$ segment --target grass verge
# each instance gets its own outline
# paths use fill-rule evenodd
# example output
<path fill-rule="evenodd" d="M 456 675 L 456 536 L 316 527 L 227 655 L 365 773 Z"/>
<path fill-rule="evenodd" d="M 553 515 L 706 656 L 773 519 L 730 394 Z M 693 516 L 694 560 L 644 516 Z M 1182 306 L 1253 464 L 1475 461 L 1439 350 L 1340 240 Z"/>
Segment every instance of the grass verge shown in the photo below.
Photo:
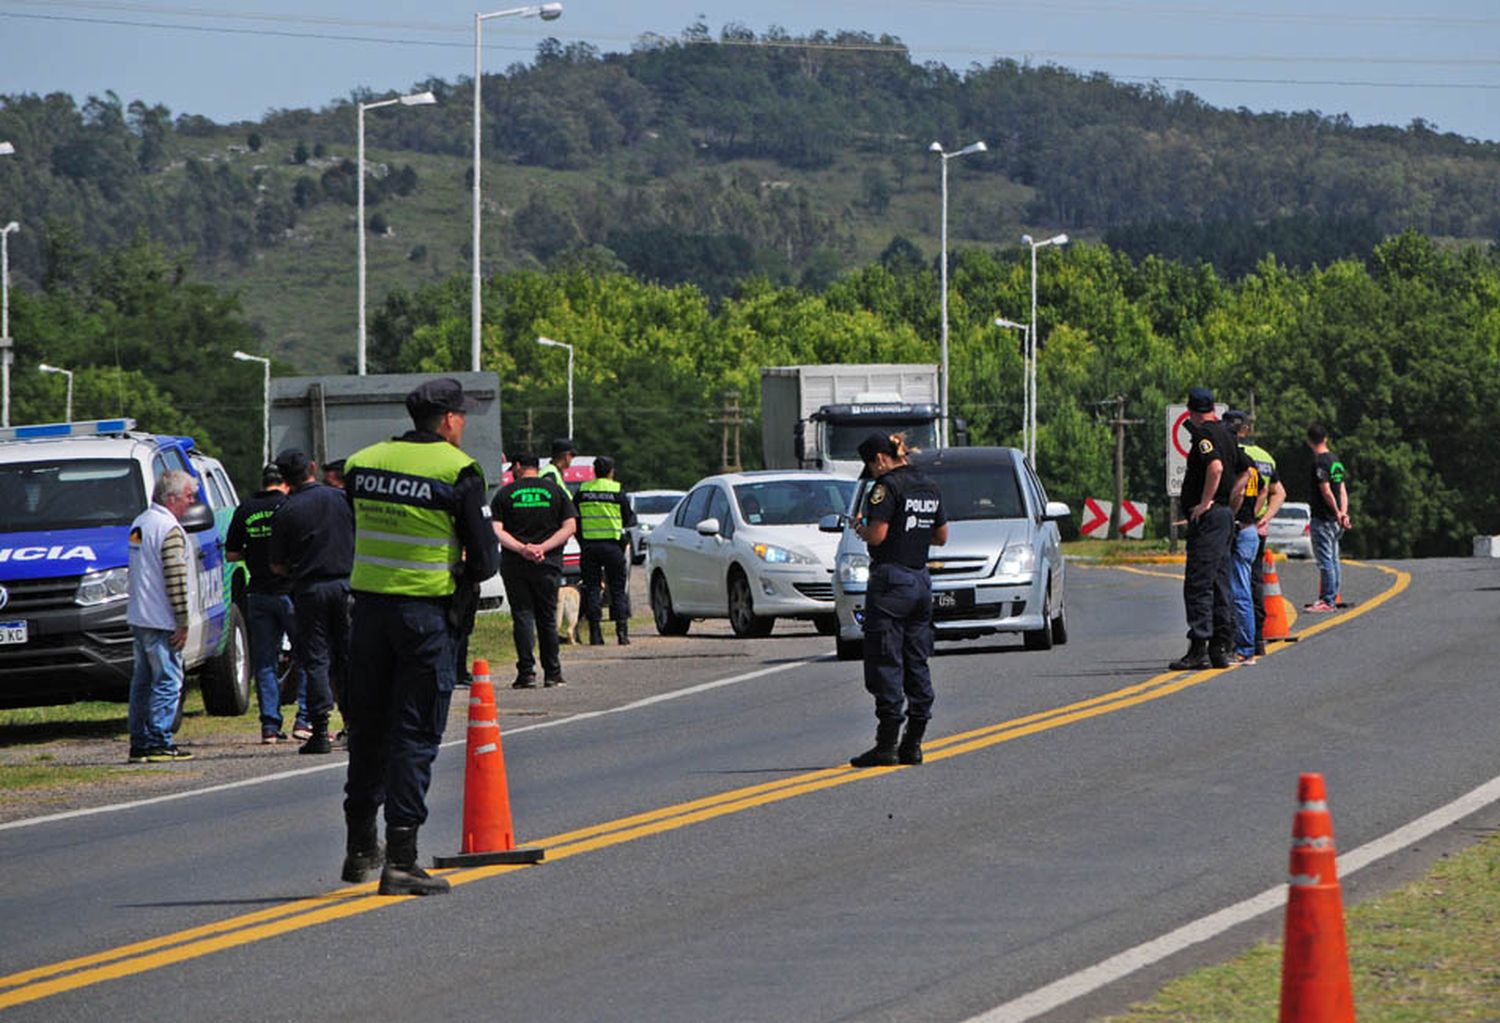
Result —
<path fill-rule="evenodd" d="M 1355 1004 L 1360 1023 L 1475 1023 L 1500 1019 L 1500 843 L 1500 835 L 1492 837 L 1438 862 L 1424 878 L 1346 910 L 1346 927 Z M 1265 1023 L 1276 1018 L 1280 991 L 1281 943 L 1265 943 L 1223 964 L 1201 969 L 1165 985 L 1154 998 L 1108 1020 L 1112 1023 Z"/>

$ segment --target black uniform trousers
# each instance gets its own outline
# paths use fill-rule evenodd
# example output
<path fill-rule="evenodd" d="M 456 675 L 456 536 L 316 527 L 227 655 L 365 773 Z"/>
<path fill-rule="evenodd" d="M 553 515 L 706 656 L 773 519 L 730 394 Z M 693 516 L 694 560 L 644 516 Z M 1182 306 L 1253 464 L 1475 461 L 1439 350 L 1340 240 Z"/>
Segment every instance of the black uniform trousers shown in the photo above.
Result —
<path fill-rule="evenodd" d="M 424 598 L 357 592 L 352 629 L 352 667 L 344 700 L 349 754 L 344 807 L 350 818 L 375 812 L 383 803 L 387 826 L 418 827 L 427 819 L 426 795 L 431 781 L 431 768 L 442 738 L 455 681 L 454 633 L 448 618 L 447 598 Z"/>
<path fill-rule="evenodd" d="M 581 554 L 582 594 L 584 617 L 593 624 L 602 620 L 601 582 L 607 583 L 609 592 L 610 619 L 618 623 L 627 622 L 630 614 L 628 587 L 628 566 L 624 548 L 619 540 L 585 540 L 580 543 Z"/>
<path fill-rule="evenodd" d="M 561 570 L 548 563 L 529 563 L 509 558 L 502 558 L 501 575 L 511 609 L 518 676 L 534 676 L 536 662 L 533 652 L 534 646 L 539 645 L 544 679 L 561 678 L 560 641 L 556 626 L 558 592 L 561 580 Z"/>
<path fill-rule="evenodd" d="M 1186 561 L 1183 590 L 1189 639 L 1214 642 L 1227 650 L 1233 644 L 1234 626 L 1230 599 L 1231 547 L 1236 529 L 1233 514 L 1227 506 L 1216 504 L 1188 526 L 1186 542 Z"/>
<path fill-rule="evenodd" d="M 1252 568 L 1251 589 L 1255 623 L 1254 642 L 1256 654 L 1265 653 L 1264 623 L 1266 615 L 1264 600 L 1264 585 L 1266 537 L 1262 536 L 1259 541 L 1255 562 Z"/>
<path fill-rule="evenodd" d="M 294 657 L 306 676 L 307 710 L 310 719 L 326 718 L 344 689 L 350 648 L 349 584 L 347 578 L 334 578 L 299 583 L 292 594 L 297 633 L 294 640 Z"/>
<path fill-rule="evenodd" d="M 865 602 L 863 630 L 864 674 L 866 690 L 875 697 L 877 718 L 882 721 L 928 721 L 934 698 L 928 661 L 933 649 L 932 593 L 928 571 L 884 562 L 871 567 Z"/>

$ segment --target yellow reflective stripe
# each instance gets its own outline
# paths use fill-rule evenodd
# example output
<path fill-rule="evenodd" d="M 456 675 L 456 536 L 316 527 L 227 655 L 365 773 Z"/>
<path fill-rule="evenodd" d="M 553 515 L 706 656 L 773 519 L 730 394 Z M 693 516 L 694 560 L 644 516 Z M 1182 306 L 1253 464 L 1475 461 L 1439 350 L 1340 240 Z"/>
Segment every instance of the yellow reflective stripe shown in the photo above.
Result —
<path fill-rule="evenodd" d="M 376 541 L 387 541 L 405 544 L 412 544 L 436 547 L 457 547 L 452 537 L 439 536 L 427 537 L 390 533 L 371 530 L 366 530 L 359 534 L 363 538 Z"/>
<path fill-rule="evenodd" d="M 416 562 L 399 559 L 356 553 L 354 562 L 382 567 L 433 573 L 450 574 L 452 567 L 451 563 L 441 563 Z"/>

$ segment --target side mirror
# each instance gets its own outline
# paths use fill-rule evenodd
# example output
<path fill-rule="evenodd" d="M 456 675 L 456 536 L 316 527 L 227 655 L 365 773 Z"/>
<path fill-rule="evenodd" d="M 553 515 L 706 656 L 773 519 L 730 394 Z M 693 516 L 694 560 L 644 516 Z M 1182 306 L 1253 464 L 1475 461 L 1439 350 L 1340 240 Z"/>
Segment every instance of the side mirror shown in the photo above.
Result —
<path fill-rule="evenodd" d="M 187 532 L 194 533 L 202 532 L 216 528 L 216 523 L 213 512 L 204 502 L 194 502 L 184 513 L 179 522 Z"/>
<path fill-rule="evenodd" d="M 799 420 L 794 426 L 794 454 L 799 464 L 805 461 L 805 421 Z"/>
<path fill-rule="evenodd" d="M 1044 521 L 1063 521 L 1071 518 L 1071 509 L 1066 503 L 1057 501 L 1049 501 L 1046 505 L 1043 517 Z"/>
<path fill-rule="evenodd" d="M 697 523 L 696 530 L 700 535 L 707 536 L 715 536 L 719 534 L 721 525 L 719 519 L 715 518 L 707 518 Z"/>
<path fill-rule="evenodd" d="M 837 513 L 830 513 L 822 517 L 818 523 L 819 532 L 830 533 L 842 533 L 847 525 L 847 517 Z"/>
<path fill-rule="evenodd" d="M 965 447 L 969 446 L 968 426 L 966 420 L 955 416 L 951 421 L 953 440 L 953 447 Z"/>

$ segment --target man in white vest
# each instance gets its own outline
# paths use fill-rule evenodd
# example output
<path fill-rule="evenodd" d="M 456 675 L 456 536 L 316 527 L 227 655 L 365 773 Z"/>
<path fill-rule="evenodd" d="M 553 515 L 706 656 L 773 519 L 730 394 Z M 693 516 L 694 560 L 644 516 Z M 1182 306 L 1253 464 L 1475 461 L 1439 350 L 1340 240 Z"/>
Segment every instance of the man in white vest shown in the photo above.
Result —
<path fill-rule="evenodd" d="M 179 470 L 168 470 L 156 480 L 152 504 L 133 521 L 129 535 L 129 572 L 127 620 L 132 632 L 134 660 L 128 716 L 131 747 L 128 761 L 134 764 L 191 760 L 192 754 L 174 745 L 172 729 L 180 699 L 184 673 L 182 651 L 187 639 L 189 619 L 189 594 L 193 545 L 179 521 L 195 499 L 198 484 L 190 474 Z"/>

